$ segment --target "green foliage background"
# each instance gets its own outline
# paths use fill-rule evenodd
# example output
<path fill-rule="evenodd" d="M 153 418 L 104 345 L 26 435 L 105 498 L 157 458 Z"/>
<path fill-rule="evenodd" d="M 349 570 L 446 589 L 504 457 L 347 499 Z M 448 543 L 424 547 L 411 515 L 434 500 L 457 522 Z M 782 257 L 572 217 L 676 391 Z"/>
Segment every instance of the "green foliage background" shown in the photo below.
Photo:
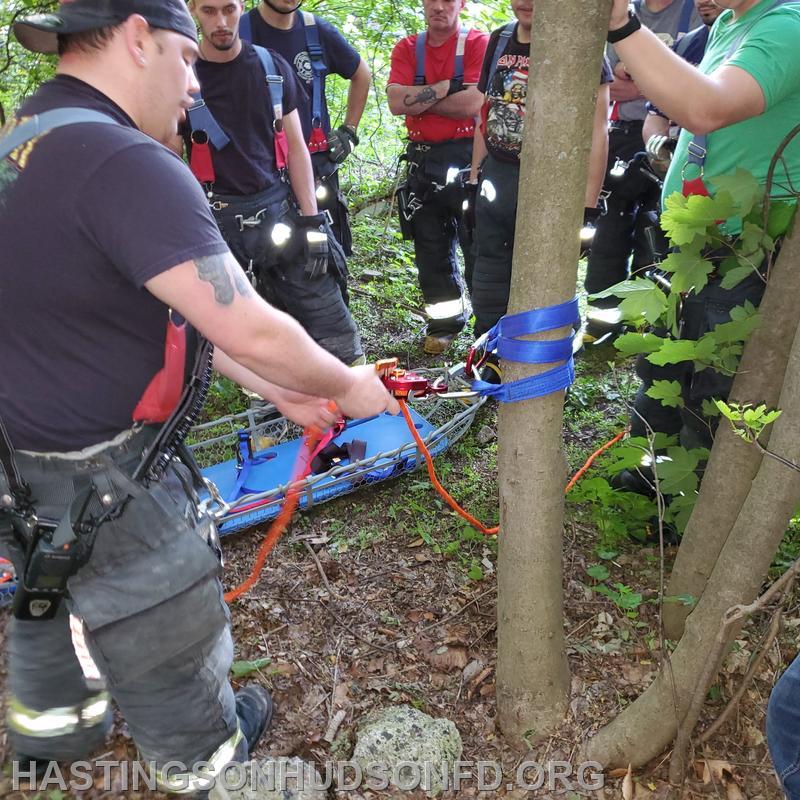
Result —
<path fill-rule="evenodd" d="M 319 14 L 337 26 L 361 55 L 372 71 L 373 89 L 360 128 L 361 144 L 343 171 L 344 184 L 352 203 L 359 205 L 370 198 L 385 195 L 392 187 L 396 160 L 401 151 L 402 119 L 391 116 L 386 105 L 385 90 L 392 48 L 398 39 L 424 28 L 421 0 L 412 4 L 397 3 L 392 0 L 350 0 L 346 1 L 305 2 L 303 8 Z M 10 26 L 18 18 L 27 14 L 44 12 L 58 8 L 56 0 L 4 0 L 0 5 L 0 108 L 7 116 L 53 72 L 56 58 L 29 53 L 19 46 L 10 34 Z M 462 17 L 464 22 L 479 29 L 489 31 L 501 25 L 510 15 L 508 0 L 488 0 L 488 2 L 469 2 Z M 338 124 L 346 105 L 348 82 L 335 76 L 328 79 L 327 90 L 333 124 Z M 249 9 L 257 3 L 251 0 L 244 5 Z"/>

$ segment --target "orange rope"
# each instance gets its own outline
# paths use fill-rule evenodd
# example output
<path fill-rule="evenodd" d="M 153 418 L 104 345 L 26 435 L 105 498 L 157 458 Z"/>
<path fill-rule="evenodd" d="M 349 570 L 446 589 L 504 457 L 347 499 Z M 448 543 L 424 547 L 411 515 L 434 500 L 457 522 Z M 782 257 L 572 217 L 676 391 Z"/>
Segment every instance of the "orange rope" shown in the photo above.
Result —
<path fill-rule="evenodd" d="M 569 492 L 591 466 L 594 460 L 601 454 L 612 446 L 617 442 L 622 439 L 627 432 L 626 428 L 591 454 L 584 464 L 575 474 L 571 479 L 565 488 L 565 494 Z"/>
<path fill-rule="evenodd" d="M 480 532 L 486 535 L 496 535 L 499 530 L 499 526 L 488 528 L 462 508 L 443 487 L 436 476 L 431 455 L 429 451 L 417 430 L 406 403 L 403 399 L 397 399 L 404 417 L 420 452 L 425 458 L 428 473 L 432 483 L 442 497 L 454 511 L 466 520 Z"/>
<path fill-rule="evenodd" d="M 238 598 L 252 588 L 259 579 L 267 558 L 287 528 L 297 507 L 301 493 L 300 485 L 310 470 L 312 454 L 322 436 L 322 432 L 316 428 L 307 428 L 304 432 L 304 442 L 299 451 L 298 462 L 294 478 L 287 491 L 284 503 L 278 515 L 273 522 L 264 538 L 249 576 L 241 584 L 224 595 L 225 602 L 229 603 Z"/>
<path fill-rule="evenodd" d="M 405 401 L 398 398 L 402 413 L 417 445 L 425 459 L 428 473 L 431 481 L 439 494 L 451 508 L 480 532 L 486 535 L 496 535 L 499 531 L 499 526 L 488 528 L 462 508 L 444 488 L 436 476 L 431 455 L 423 440 L 417 430 Z M 575 474 L 564 489 L 567 494 L 590 467 L 595 459 L 603 452 L 612 446 L 622 438 L 627 433 L 627 428 L 592 453 L 585 463 Z"/>

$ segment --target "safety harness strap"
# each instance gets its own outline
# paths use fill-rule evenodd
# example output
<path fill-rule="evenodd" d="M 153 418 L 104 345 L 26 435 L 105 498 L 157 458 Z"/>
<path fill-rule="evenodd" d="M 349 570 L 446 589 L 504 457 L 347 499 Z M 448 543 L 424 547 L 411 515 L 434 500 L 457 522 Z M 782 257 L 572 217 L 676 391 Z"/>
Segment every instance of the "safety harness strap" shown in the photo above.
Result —
<path fill-rule="evenodd" d="M 499 35 L 492 57 L 486 83 L 486 93 L 488 94 L 491 89 L 492 84 L 499 60 L 506 50 L 516 27 L 517 21 L 511 21 L 504 26 Z"/>
<path fill-rule="evenodd" d="M 415 50 L 415 58 L 416 62 L 415 69 L 414 85 L 425 85 L 426 81 L 425 70 L 425 50 L 427 38 L 425 30 L 417 35 Z M 469 30 L 466 26 L 461 26 L 455 52 L 454 62 L 453 79 L 463 82 L 464 76 L 464 69 L 463 65 L 466 42 L 468 36 Z"/>
<path fill-rule="evenodd" d="M 195 177 L 203 184 L 211 184 L 216 180 L 209 149 L 209 144 L 217 151 L 221 150 L 230 143 L 230 139 L 216 120 L 199 92 L 193 95 L 194 102 L 187 112 L 190 127 L 192 131 L 192 151 L 190 161 L 190 166 Z M 258 56 L 265 74 L 273 117 L 275 159 L 277 168 L 282 171 L 288 166 L 288 144 L 283 126 L 283 78 L 277 70 L 273 59 L 268 49 L 252 44 Z M 246 19 L 248 15 L 243 15 L 242 20 Z"/>
<path fill-rule="evenodd" d="M 0 139 L 0 160 L 4 159 L 29 141 L 50 131 L 63 126 L 80 123 L 120 124 L 110 116 L 101 112 L 77 107 L 65 107 L 44 112 L 26 119 Z M 1 416 L 0 419 L 0 473 L 4 473 L 13 501 L 13 506 L 19 510 L 25 510 L 29 502 L 29 488 L 22 478 L 17 468 L 12 445 Z M 0 496 L 0 510 L 5 505 Z"/>
<path fill-rule="evenodd" d="M 322 122 L 322 103 L 323 89 L 326 67 L 324 62 L 323 55 L 316 18 L 311 12 L 303 11 L 301 15 L 304 27 L 308 54 L 312 71 L 312 128 L 321 128 Z"/>
<path fill-rule="evenodd" d="M 7 134 L 0 139 L 0 159 L 4 159 L 17 149 L 32 139 L 54 129 L 68 125 L 79 123 L 92 123 L 119 124 L 113 118 L 101 112 L 75 107 L 65 107 L 41 113 L 26 119 Z"/>

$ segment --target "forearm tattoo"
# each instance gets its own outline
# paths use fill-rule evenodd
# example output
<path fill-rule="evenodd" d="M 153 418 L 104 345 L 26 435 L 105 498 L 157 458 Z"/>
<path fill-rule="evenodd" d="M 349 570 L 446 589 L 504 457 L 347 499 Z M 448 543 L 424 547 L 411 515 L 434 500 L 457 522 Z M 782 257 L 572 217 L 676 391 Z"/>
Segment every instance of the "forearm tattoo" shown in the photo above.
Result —
<path fill-rule="evenodd" d="M 436 92 L 432 87 L 428 86 L 413 95 L 409 94 L 404 97 L 404 106 L 409 107 L 418 104 L 429 105 L 436 101 Z"/>
<path fill-rule="evenodd" d="M 236 292 L 243 296 L 249 295 L 250 286 L 243 272 L 236 263 L 229 267 L 227 260 L 229 256 L 225 253 L 195 258 L 199 279 L 211 283 L 213 288 L 216 302 L 222 305 L 229 305 L 233 302 Z M 233 268 L 233 275 L 230 273 Z"/>

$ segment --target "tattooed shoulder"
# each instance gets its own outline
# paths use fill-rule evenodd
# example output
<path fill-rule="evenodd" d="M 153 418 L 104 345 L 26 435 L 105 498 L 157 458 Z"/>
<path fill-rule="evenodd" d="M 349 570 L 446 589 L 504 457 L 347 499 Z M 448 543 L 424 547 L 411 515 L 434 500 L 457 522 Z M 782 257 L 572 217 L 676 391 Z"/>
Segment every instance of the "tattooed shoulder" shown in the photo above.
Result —
<path fill-rule="evenodd" d="M 233 302 L 236 291 L 242 296 L 247 296 L 252 289 L 242 270 L 229 254 L 225 253 L 199 257 L 195 259 L 198 275 L 201 280 L 211 283 L 214 290 L 215 300 L 222 305 L 229 305 Z"/>

